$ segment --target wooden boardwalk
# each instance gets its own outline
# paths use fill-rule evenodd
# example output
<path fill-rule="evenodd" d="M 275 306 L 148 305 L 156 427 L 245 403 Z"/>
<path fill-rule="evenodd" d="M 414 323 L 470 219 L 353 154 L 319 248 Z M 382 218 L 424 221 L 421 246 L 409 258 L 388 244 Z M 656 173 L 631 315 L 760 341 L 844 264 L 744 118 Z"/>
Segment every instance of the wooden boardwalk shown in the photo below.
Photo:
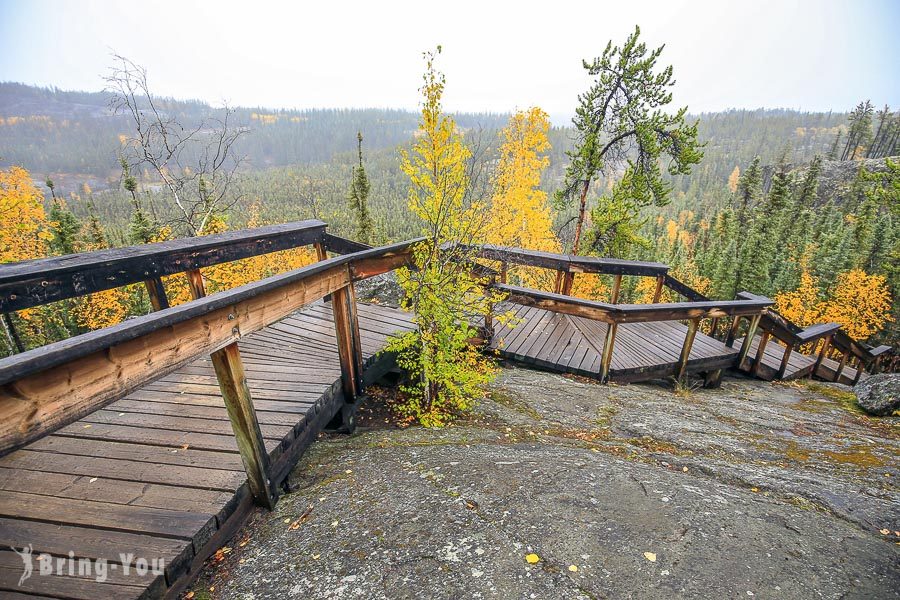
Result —
<path fill-rule="evenodd" d="M 795 351 L 790 354 L 787 367 L 783 375 L 779 377 L 779 372 L 786 347 L 771 339 L 766 346 L 760 366 L 752 371 L 754 375 L 768 381 L 800 379 L 813 375 L 827 381 L 833 381 L 840 364 L 839 362 L 830 358 L 824 358 L 814 374 L 816 356 L 805 355 Z M 841 371 L 839 383 L 852 386 L 858 370 L 846 364 Z M 751 347 L 746 366 L 750 369 L 754 367 L 760 336 L 755 336 L 751 341 Z M 739 346 L 744 339 L 737 339 L 734 345 Z M 860 379 L 868 377 L 864 372 Z"/>
<path fill-rule="evenodd" d="M 0 459 L 0 597 L 36 595 L 84 599 L 156 597 L 175 592 L 211 553 L 228 539 L 252 506 L 245 473 L 211 361 L 203 357 L 123 398 Z M 292 467 L 295 458 L 321 430 L 330 404 L 342 402 L 339 366 L 331 304 L 318 302 L 241 340 L 239 344 L 261 431 L 275 472 Z M 21 548 L 31 543 L 34 557 L 44 552 L 63 557 L 73 550 L 76 558 L 105 559 L 110 562 L 106 582 L 96 582 L 94 577 L 39 576 L 36 562 L 34 574 L 18 586 L 24 563 L 9 547 Z M 374 359 L 389 334 L 411 328 L 409 316 L 401 311 L 362 303 L 357 307 L 363 353 L 370 376 L 383 366 Z M 123 573 L 120 555 L 165 560 L 164 575 Z"/>
<path fill-rule="evenodd" d="M 502 356 L 546 369 L 594 377 L 599 373 L 604 340 L 608 325 L 601 321 L 515 304 L 505 303 L 498 306 L 498 312 L 509 311 L 514 315 L 512 326 L 497 325 L 490 345 Z M 687 330 L 686 326 L 674 321 L 658 321 L 646 323 L 626 323 L 619 325 L 616 342 L 616 351 L 612 355 L 610 380 L 626 382 L 658 376 L 671 376 L 677 366 Z M 739 351 L 698 332 L 691 348 L 688 364 L 688 372 L 700 372 L 728 368 L 735 365 Z"/>

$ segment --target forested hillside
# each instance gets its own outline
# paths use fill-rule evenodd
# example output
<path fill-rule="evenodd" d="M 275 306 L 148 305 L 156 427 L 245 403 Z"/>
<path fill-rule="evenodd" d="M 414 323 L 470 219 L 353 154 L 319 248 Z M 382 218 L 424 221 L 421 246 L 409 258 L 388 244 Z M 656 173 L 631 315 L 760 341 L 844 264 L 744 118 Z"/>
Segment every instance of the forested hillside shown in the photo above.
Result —
<path fill-rule="evenodd" d="M 669 189 L 666 201 L 640 208 L 625 222 L 612 221 L 605 234 L 625 241 L 597 247 L 598 221 L 610 215 L 589 214 L 595 253 L 670 262 L 677 275 L 704 293 L 728 299 L 743 288 L 775 297 L 784 312 L 802 324 L 824 319 L 854 321 L 858 338 L 897 339 L 898 244 L 900 225 L 897 221 L 897 166 L 884 158 L 897 153 L 900 117 L 862 102 L 852 113 L 809 113 L 790 110 L 736 110 L 683 117 L 695 130 L 702 158 L 682 174 L 664 174 L 661 183 Z M 413 145 L 419 114 L 393 109 L 279 111 L 241 107 L 230 109 L 230 124 L 239 130 L 232 149 L 240 163 L 224 209 L 209 210 L 203 232 L 316 217 L 338 233 L 358 238 L 358 204 L 349 200 L 356 167 L 363 167 L 367 180 L 366 210 L 374 243 L 417 236 L 421 222 L 406 208 L 410 181 L 401 168 L 399 149 Z M 0 87 L 0 168 L 23 167 L 31 175 L 46 212 L 48 254 L 142 242 L 179 234 L 179 212 L 168 196 L 165 168 L 156 172 L 145 165 L 132 171 L 125 157 L 133 130 L 127 114 L 112 114 L 109 93 L 63 92 L 4 82 Z M 454 122 L 472 153 L 472 185 L 486 198 L 496 194 L 496 171 L 502 160 L 502 130 L 511 115 L 457 114 Z M 545 157 L 535 178 L 545 203 L 564 185 L 577 132 L 571 127 L 551 127 L 546 123 L 538 155 Z M 545 249 L 570 249 L 576 212 L 572 205 L 555 204 L 548 212 Z M 156 99 L 154 108 L 166 118 L 189 127 L 221 112 L 201 102 Z M 624 175 L 621 169 L 593 179 L 588 204 L 601 197 L 615 198 L 614 184 Z M 98 318 L 79 324 L 70 321 L 59 329 L 71 332 L 107 321 Z M 579 293 L 601 297 L 609 289 L 599 280 Z M 865 316 L 840 314 L 853 304 L 865 303 Z M 648 291 L 629 287 L 622 298 L 642 300 Z M 203 157 L 196 150 L 186 149 L 186 165 Z"/>

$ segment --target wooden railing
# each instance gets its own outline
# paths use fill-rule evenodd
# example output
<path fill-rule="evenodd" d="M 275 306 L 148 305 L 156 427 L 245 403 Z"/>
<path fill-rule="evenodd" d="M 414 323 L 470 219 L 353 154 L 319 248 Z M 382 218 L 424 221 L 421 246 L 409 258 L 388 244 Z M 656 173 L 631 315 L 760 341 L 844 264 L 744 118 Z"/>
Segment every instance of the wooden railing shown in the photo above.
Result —
<path fill-rule="evenodd" d="M 171 242 L 0 266 L 0 282 L 5 310 L 24 308 L 186 270 L 195 300 L 0 360 L 0 455 L 74 421 L 201 356 L 210 354 L 253 495 L 258 503 L 271 508 L 277 493 L 246 380 L 237 341 L 271 324 L 303 306 L 331 294 L 345 401 L 352 403 L 361 390 L 362 355 L 353 282 L 410 264 L 410 247 L 419 240 L 357 251 L 354 242 L 325 234 L 323 223 L 314 221 Z M 313 243 L 320 262 L 206 297 L 198 268 L 249 256 Z M 328 249 L 350 253 L 328 259 Z"/>
<path fill-rule="evenodd" d="M 692 346 L 701 320 L 748 316 L 756 323 L 762 311 L 773 303 L 767 299 L 647 304 L 611 304 L 581 299 L 569 296 L 503 284 L 494 284 L 494 288 L 500 292 L 508 295 L 508 301 L 560 313 L 583 317 L 605 322 L 608 326 L 602 349 L 599 379 L 604 382 L 608 379 L 617 330 L 620 324 L 659 321 L 686 321 L 688 325 L 685 338 L 679 358 L 675 375 L 680 381 L 685 376 Z M 749 340 L 740 350 L 739 361 L 743 360 L 749 350 Z M 712 372 L 707 380 L 708 386 L 716 383 L 720 373 Z"/>
<path fill-rule="evenodd" d="M 762 314 L 759 326 L 762 332 L 751 373 L 759 370 L 766 347 L 772 337 L 786 345 L 777 375 L 780 379 L 785 375 L 791 355 L 802 346 L 809 344 L 814 348 L 819 347 L 811 375 L 815 375 L 830 349 L 840 353 L 839 365 L 834 374 L 834 381 L 839 381 L 845 366 L 852 366 L 857 371 L 852 383 L 857 383 L 865 371 L 877 372 L 883 359 L 892 353 L 892 347 L 884 345 L 873 348 L 848 336 L 839 323 L 824 323 L 801 328 L 781 315 L 773 309 L 769 308 Z M 736 318 L 726 340 L 727 344 L 731 345 L 737 335 L 739 323 Z M 741 299 L 757 299 L 762 297 L 748 292 L 740 292 L 737 297 Z"/>
<path fill-rule="evenodd" d="M 599 375 L 602 382 L 608 379 L 618 325 L 624 323 L 659 321 L 683 321 L 687 323 L 686 335 L 678 361 L 675 375 L 680 381 L 685 376 L 694 339 L 702 319 L 711 319 L 713 330 L 718 320 L 727 317 L 749 317 L 755 326 L 764 309 L 773 303 L 766 298 L 742 299 L 731 301 L 713 301 L 671 276 L 667 265 L 661 263 L 566 255 L 490 245 L 472 249 L 477 258 L 500 262 L 500 281 L 492 286 L 497 290 L 509 295 L 509 301 L 561 313 L 585 317 L 605 322 L 609 325 L 603 345 Z M 554 293 L 507 285 L 506 276 L 509 264 L 537 267 L 558 272 Z M 580 273 L 588 273 L 613 275 L 613 284 L 609 303 L 585 300 L 570 296 L 575 276 Z M 618 304 L 623 276 L 656 277 L 656 285 L 652 304 Z M 659 303 L 663 287 L 667 287 L 688 300 L 680 303 Z M 707 385 L 716 385 L 720 370 L 712 370 L 707 377 Z M 749 344 L 742 348 L 739 356 L 742 361 L 749 350 Z"/>

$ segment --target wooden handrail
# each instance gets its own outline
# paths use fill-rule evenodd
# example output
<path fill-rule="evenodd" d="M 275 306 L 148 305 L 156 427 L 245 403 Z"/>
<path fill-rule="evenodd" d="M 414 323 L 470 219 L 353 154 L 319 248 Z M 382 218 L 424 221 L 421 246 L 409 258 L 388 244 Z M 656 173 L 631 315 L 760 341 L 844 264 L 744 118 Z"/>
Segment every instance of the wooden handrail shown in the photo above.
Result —
<path fill-rule="evenodd" d="M 0 454 L 74 421 L 200 356 L 213 353 L 286 316 L 304 305 L 349 286 L 352 282 L 386 272 L 411 262 L 410 249 L 420 239 L 327 259 L 292 271 L 123 322 L 117 325 L 57 342 L 0 360 Z"/>
<path fill-rule="evenodd" d="M 141 282 L 151 282 L 165 276 L 259 255 L 308 245 L 324 240 L 326 223 L 316 220 L 299 222 L 226 232 L 212 235 L 180 239 L 150 244 L 67 255 L 0 265 L 0 312 L 8 313 L 56 301 Z M 163 295 L 161 308 L 166 308 Z"/>
<path fill-rule="evenodd" d="M 669 269 L 667 265 L 660 263 L 561 254 L 528 250 L 487 244 L 482 246 L 471 248 L 475 255 L 480 258 L 527 266 L 533 266 L 570 273 L 592 273 L 618 275 L 657 276 L 666 274 Z"/>
<path fill-rule="evenodd" d="M 504 284 L 494 284 L 493 288 L 508 295 L 509 301 L 516 303 L 589 318 L 609 323 L 619 323 L 685 320 L 731 316 L 755 315 L 772 304 L 771 300 L 765 299 L 648 304 L 612 304 L 582 299 L 564 295 Z"/>

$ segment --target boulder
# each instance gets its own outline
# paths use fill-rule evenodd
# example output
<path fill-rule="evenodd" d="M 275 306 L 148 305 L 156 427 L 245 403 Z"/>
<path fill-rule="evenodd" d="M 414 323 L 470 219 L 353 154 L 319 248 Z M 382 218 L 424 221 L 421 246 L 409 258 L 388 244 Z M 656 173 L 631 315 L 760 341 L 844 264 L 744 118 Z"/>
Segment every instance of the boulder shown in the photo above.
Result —
<path fill-rule="evenodd" d="M 895 411 L 900 410 L 900 374 L 892 373 L 890 374 L 880 374 L 871 376 L 860 382 L 853 389 L 856 395 L 859 406 L 870 414 L 880 416 L 890 415 Z"/>

